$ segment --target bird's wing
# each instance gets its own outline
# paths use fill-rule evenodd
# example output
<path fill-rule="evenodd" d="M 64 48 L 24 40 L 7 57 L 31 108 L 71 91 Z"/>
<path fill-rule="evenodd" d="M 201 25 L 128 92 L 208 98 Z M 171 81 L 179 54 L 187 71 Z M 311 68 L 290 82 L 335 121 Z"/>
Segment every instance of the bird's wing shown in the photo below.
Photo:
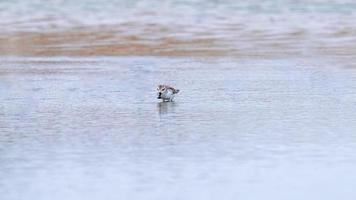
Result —
<path fill-rule="evenodd" d="M 173 94 L 175 94 L 179 92 L 179 90 L 169 86 L 167 86 L 167 88 L 172 90 L 173 92 Z"/>

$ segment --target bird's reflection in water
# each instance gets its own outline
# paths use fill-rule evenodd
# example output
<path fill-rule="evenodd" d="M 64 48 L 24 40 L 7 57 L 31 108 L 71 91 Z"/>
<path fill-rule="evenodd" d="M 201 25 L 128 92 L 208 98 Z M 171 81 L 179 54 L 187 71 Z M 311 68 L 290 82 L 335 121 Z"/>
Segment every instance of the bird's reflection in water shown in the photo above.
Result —
<path fill-rule="evenodd" d="M 174 102 L 161 102 L 157 103 L 157 108 L 160 115 L 166 115 L 164 114 L 174 113 L 175 107 L 178 105 Z"/>

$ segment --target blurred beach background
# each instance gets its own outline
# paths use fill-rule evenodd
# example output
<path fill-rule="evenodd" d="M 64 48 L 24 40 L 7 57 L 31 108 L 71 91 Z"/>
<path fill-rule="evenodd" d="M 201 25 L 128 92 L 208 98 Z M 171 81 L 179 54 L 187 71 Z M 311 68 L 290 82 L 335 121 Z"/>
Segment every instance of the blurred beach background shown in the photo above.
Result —
<path fill-rule="evenodd" d="M 143 199 L 149 200 L 244 199 L 279 199 L 298 200 L 302 199 L 345 200 L 356 200 L 356 48 L 356 2 L 351 0 L 156 0 L 0 0 L 0 200 L 50 200 Z M 163 103 L 156 99 L 157 84 L 169 84 L 181 90 L 173 103 Z"/>
<path fill-rule="evenodd" d="M 14 0 L 3 0 L 0 4 L 0 54 L 5 55 L 56 56 L 60 55 L 71 56 L 116 56 L 120 55 L 169 56 L 218 56 L 266 58 L 273 57 L 338 57 L 342 59 L 352 59 L 356 52 L 355 19 L 356 2 L 349 0 L 252 0 L 244 1 L 222 0 L 167 0 L 163 1 L 149 0 L 103 0 L 99 1 L 91 0 L 53 0 L 49 1 L 37 0 L 18 1 Z"/>

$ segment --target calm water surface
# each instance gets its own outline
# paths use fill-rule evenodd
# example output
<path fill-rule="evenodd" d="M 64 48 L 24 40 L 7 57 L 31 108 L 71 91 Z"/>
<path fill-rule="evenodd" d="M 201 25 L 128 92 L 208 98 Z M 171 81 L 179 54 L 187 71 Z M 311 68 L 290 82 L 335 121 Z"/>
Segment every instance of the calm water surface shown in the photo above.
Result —
<path fill-rule="evenodd" d="M 329 63 L 317 61 L 279 60 L 255 60 L 124 57 L 68 58 L 64 57 L 44 58 L 15 58 L 1 58 L 0 72 L 0 192 L 2 200 L 33 199 L 43 200 L 108 199 L 308 199 L 356 199 L 356 167 L 356 70 L 352 68 L 333 66 Z M 174 103 L 161 103 L 156 99 L 155 88 L 158 83 L 169 83 L 182 90 Z"/>

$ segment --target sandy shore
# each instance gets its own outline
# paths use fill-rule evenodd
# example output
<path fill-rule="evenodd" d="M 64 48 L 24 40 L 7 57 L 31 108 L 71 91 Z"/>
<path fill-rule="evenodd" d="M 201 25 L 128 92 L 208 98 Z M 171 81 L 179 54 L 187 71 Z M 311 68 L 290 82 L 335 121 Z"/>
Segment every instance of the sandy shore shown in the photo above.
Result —
<path fill-rule="evenodd" d="M 201 31 L 194 32 L 188 28 L 176 29 L 159 25 L 151 24 L 147 24 L 143 26 L 128 23 L 117 26 L 105 26 L 72 28 L 46 32 L 34 31 L 12 31 L 0 34 L 0 55 L 41 56 L 187 56 L 196 57 L 225 56 L 239 58 L 272 58 L 295 57 L 314 57 L 319 56 L 328 58 L 333 57 L 341 58 L 345 60 L 353 59 L 356 52 L 356 46 L 352 44 L 356 43 L 356 28 L 351 27 L 335 29 L 328 32 L 320 33 L 314 33 L 307 29 L 290 29 L 286 32 L 274 33 L 270 30 L 265 29 L 257 30 L 253 30 L 245 29 L 236 25 L 227 27 L 223 30 L 217 31 Z"/>

